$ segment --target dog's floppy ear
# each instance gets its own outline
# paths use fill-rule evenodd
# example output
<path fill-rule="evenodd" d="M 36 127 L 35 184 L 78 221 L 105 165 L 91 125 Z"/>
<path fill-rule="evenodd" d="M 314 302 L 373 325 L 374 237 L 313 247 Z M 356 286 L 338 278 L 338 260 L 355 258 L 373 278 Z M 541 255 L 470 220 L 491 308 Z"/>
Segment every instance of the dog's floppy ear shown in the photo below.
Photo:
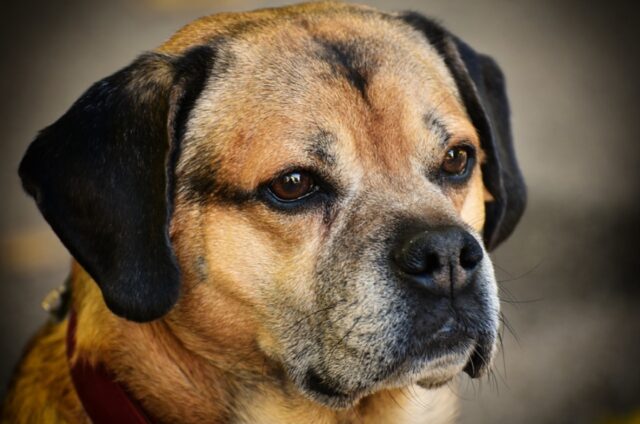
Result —
<path fill-rule="evenodd" d="M 36 201 L 41 212 L 68 250 L 100 286 L 106 304 L 115 314 L 134 321 L 145 322 L 161 317 L 174 305 L 179 295 L 180 273 L 169 238 L 168 228 L 172 213 L 173 191 L 173 168 L 178 152 L 178 143 L 190 109 L 204 83 L 212 53 L 205 48 L 197 48 L 178 58 L 154 52 L 144 54 L 124 69 L 96 83 L 84 93 L 58 121 L 43 130 L 29 147 L 20 165 L 19 172 L 24 188 Z"/>
<path fill-rule="evenodd" d="M 483 149 L 488 158 L 482 167 L 484 184 L 494 199 L 486 203 L 486 219 L 483 236 L 486 247 L 492 250 L 511 234 L 523 213 L 526 202 L 526 187 L 516 159 L 512 141 L 510 122 L 510 114 L 503 74 L 493 59 L 488 56 L 476 53 L 471 47 L 434 22 L 415 12 L 408 12 L 400 15 L 403 20 L 422 33 L 437 50 L 453 76 L 467 111 L 479 135 Z"/>

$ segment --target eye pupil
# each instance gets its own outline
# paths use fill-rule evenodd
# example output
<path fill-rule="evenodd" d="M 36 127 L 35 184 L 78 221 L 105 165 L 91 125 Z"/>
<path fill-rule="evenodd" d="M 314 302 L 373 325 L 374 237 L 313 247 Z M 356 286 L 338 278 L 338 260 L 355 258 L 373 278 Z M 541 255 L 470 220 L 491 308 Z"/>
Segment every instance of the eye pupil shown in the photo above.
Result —
<path fill-rule="evenodd" d="M 282 201 L 292 201 L 297 200 L 306 196 L 315 190 L 315 185 L 312 177 L 307 173 L 296 171 L 277 178 L 270 184 L 269 189 L 275 197 Z"/>

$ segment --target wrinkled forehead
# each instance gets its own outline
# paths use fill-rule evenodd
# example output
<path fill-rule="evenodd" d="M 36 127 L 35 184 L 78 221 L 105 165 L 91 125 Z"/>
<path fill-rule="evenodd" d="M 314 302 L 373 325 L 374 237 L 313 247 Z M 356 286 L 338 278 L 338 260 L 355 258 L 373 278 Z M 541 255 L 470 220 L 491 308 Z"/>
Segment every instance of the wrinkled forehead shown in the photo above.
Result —
<path fill-rule="evenodd" d="M 234 183 L 247 189 L 287 167 L 314 167 L 318 161 L 348 163 L 350 167 L 368 170 L 380 168 L 387 173 L 399 172 L 418 150 L 428 153 L 428 120 L 437 119 L 453 131 L 469 133 L 467 138 L 473 138 L 473 132 L 461 102 L 454 82 L 442 60 L 424 38 L 398 21 L 382 15 L 376 19 L 337 14 L 333 16 L 292 19 L 227 37 L 221 37 L 214 42 L 216 57 L 210 77 L 192 112 L 187 127 L 182 164 L 194 160 L 215 164 L 217 177 L 233 177 Z"/>

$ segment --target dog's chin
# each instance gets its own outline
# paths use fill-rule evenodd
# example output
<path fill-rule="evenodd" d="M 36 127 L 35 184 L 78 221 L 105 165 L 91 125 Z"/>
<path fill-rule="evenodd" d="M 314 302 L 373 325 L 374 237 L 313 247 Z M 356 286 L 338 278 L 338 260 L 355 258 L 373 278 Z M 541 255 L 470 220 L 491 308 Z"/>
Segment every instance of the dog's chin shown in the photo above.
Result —
<path fill-rule="evenodd" d="M 446 358 L 429 361 L 425 364 L 402 364 L 401 369 L 394 372 L 388 377 L 380 381 L 363 384 L 355 388 L 344 388 L 337 382 L 332 381 L 313 370 L 309 370 L 303 380 L 298 385 L 306 396 L 312 400 L 334 409 L 344 409 L 356 405 L 362 398 L 381 391 L 402 388 L 416 384 L 427 389 L 434 389 L 442 386 L 449 382 L 464 369 L 468 358 L 461 355 L 454 355 Z"/>
<path fill-rule="evenodd" d="M 314 401 L 335 409 L 345 409 L 353 406 L 362 398 L 380 391 L 407 387 L 416 384 L 426 389 L 436 389 L 446 384 L 459 374 L 464 371 L 474 378 L 482 374 L 488 365 L 484 359 L 484 353 L 488 348 L 490 352 L 493 347 L 482 347 L 482 341 L 466 338 L 447 345 L 428 346 L 419 352 L 414 352 L 408 357 L 377 373 L 380 378 L 371 379 L 361 378 L 357 375 L 351 375 L 341 378 L 331 377 L 321 373 L 312 367 L 308 368 L 304 373 L 295 373 L 301 377 L 296 379 L 297 385 L 306 396 Z M 346 388 L 341 381 L 355 381 L 360 381 L 357 387 Z"/>

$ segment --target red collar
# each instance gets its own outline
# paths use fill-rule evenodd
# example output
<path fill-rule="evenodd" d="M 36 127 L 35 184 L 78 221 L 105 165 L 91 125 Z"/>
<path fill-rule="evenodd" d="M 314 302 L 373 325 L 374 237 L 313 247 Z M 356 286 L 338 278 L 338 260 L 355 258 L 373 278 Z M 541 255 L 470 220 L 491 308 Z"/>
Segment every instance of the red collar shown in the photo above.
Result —
<path fill-rule="evenodd" d="M 147 416 L 141 407 L 129 394 L 124 386 L 116 381 L 113 374 L 101 363 L 95 366 L 90 365 L 87 361 L 80 358 L 72 364 L 71 359 L 75 349 L 75 337 L 77 320 L 75 312 L 72 308 L 69 317 L 66 341 L 67 347 L 67 354 L 73 385 L 85 411 L 91 420 L 93 424 L 109 424 L 113 423 L 124 424 L 151 424 L 152 422 Z"/>

